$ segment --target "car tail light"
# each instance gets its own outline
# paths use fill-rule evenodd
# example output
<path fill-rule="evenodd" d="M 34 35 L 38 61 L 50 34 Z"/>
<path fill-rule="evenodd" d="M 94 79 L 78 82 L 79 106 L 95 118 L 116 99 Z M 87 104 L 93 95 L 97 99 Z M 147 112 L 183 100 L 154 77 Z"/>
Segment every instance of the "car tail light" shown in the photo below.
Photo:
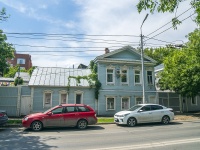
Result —
<path fill-rule="evenodd" d="M 2 113 L 0 113 L 0 117 L 6 116 L 6 114 Z"/>

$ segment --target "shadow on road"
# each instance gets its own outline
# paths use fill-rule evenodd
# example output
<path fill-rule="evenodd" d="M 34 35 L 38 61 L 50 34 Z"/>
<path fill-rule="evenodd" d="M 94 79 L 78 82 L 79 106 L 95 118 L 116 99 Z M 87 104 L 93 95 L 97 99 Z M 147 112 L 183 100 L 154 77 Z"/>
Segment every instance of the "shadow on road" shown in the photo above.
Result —
<path fill-rule="evenodd" d="M 45 128 L 41 131 L 38 132 L 72 132 L 83 131 L 98 130 L 103 130 L 105 129 L 101 126 L 97 125 L 92 125 L 94 126 L 88 126 L 86 129 L 82 130 L 78 129 L 75 127 L 59 127 L 49 128 Z M 25 129 L 24 132 L 35 132 L 30 129 Z"/>
<path fill-rule="evenodd" d="M 0 128 L 0 150 L 11 150 L 16 149 L 23 150 L 21 149 L 36 150 L 34 149 L 43 150 L 55 149 L 57 148 L 56 146 L 52 146 L 45 144 L 45 142 L 53 138 L 51 137 L 44 139 L 41 140 L 39 136 L 24 136 L 22 135 L 27 134 L 22 131 L 23 130 L 18 129 L 4 128 Z"/>
<path fill-rule="evenodd" d="M 178 122 L 170 122 L 169 124 L 165 125 L 161 123 L 149 123 L 141 124 L 137 124 L 134 128 L 148 127 L 152 127 L 165 126 L 171 126 L 183 124 L 184 123 Z M 126 125 L 119 125 L 117 126 L 124 127 L 129 127 Z"/>

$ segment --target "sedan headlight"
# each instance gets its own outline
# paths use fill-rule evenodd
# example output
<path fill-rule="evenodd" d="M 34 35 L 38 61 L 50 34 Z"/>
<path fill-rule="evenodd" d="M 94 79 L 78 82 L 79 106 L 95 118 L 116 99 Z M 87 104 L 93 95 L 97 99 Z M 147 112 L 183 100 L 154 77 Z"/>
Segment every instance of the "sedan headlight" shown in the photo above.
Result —
<path fill-rule="evenodd" d="M 118 115 L 114 115 L 117 117 L 124 117 L 130 114 L 131 113 L 126 113 L 128 114 Z"/>
<path fill-rule="evenodd" d="M 128 114 L 124 114 L 124 117 L 130 114 L 131 113 L 126 113 Z"/>
<path fill-rule="evenodd" d="M 27 121 L 28 119 L 28 117 L 25 117 L 24 120 Z"/>

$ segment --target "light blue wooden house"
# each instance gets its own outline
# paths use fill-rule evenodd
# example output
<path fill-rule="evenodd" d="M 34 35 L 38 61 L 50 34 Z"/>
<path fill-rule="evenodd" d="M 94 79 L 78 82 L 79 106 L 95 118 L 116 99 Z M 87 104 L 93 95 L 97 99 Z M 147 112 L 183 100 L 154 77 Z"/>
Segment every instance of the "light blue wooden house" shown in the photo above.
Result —
<path fill-rule="evenodd" d="M 119 111 L 127 109 L 136 104 L 142 103 L 142 73 L 141 56 L 139 52 L 135 49 L 129 46 L 127 46 L 120 49 L 111 52 L 107 49 L 105 49 L 105 54 L 97 57 L 94 61 L 97 63 L 98 69 L 98 78 L 102 84 L 102 85 L 96 107 L 98 114 L 104 116 L 106 115 L 111 116 L 115 113 Z M 156 61 L 144 55 L 144 62 L 145 96 L 145 103 L 158 103 L 156 96 L 154 68 Z"/>
<path fill-rule="evenodd" d="M 29 84 L 30 89 L 31 87 L 31 98 L 30 102 L 31 108 L 31 112 L 39 112 L 44 111 L 54 106 L 65 103 L 77 103 L 77 104 L 81 103 L 88 104 L 92 107 L 95 108 L 94 91 L 94 89 L 90 87 L 89 82 L 85 79 L 81 79 L 79 83 L 75 78 L 68 78 L 71 77 L 83 76 L 87 76 L 91 73 L 90 69 L 78 69 L 70 68 L 48 67 L 38 67 L 33 71 Z"/>
<path fill-rule="evenodd" d="M 140 53 L 130 46 L 127 46 L 120 49 L 110 52 L 107 48 L 104 54 L 95 58 L 94 62 L 97 64 L 98 70 L 98 78 L 102 85 L 99 94 L 98 99 L 95 99 L 94 88 L 91 88 L 87 80 L 82 79 L 79 84 L 76 79 L 72 78 L 71 77 L 69 81 L 69 76 L 86 76 L 92 73 L 91 72 L 90 69 L 77 69 L 55 68 L 39 67 L 35 69 L 32 75 L 29 84 L 30 89 L 31 87 L 31 112 L 43 111 L 49 108 L 62 103 L 82 103 L 87 104 L 94 108 L 99 116 L 111 116 L 116 112 L 130 108 L 131 106 L 142 102 L 142 84 L 141 57 Z M 145 76 L 145 83 L 146 103 L 157 103 L 156 96 L 156 92 L 154 84 L 154 66 L 156 62 L 152 59 L 148 57 L 144 56 Z"/>
<path fill-rule="evenodd" d="M 94 61 L 97 65 L 98 69 L 98 78 L 102 85 L 99 91 L 98 99 L 95 99 L 95 91 L 94 87 L 91 87 L 87 79 L 80 79 L 80 83 L 74 77 L 83 76 L 87 76 L 91 74 L 91 69 L 86 69 L 50 67 L 37 67 L 32 74 L 28 87 L 27 87 L 30 91 L 30 96 L 26 95 L 23 101 L 23 107 L 27 109 L 23 114 L 29 113 L 40 112 L 44 111 L 54 106 L 64 103 L 82 103 L 87 104 L 94 108 L 99 116 L 113 116 L 116 112 L 127 109 L 136 104 L 142 103 L 142 81 L 141 60 L 141 56 L 139 52 L 130 46 L 127 46 L 120 49 L 110 52 L 107 48 L 104 55 L 96 57 Z M 152 59 L 148 57 L 144 56 L 145 80 L 145 91 L 146 103 L 158 103 L 156 96 L 156 91 L 154 83 L 155 79 L 154 74 L 154 66 L 156 62 Z"/>

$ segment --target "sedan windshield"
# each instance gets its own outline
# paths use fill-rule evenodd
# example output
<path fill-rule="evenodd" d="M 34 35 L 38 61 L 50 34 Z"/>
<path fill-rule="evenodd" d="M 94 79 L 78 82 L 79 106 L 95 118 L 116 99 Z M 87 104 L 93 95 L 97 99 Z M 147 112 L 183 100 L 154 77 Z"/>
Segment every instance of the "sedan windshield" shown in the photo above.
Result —
<path fill-rule="evenodd" d="M 132 111 L 133 111 L 137 109 L 142 107 L 142 105 L 136 105 L 134 106 L 127 110 Z"/>
<path fill-rule="evenodd" d="M 50 111 L 54 109 L 54 108 L 54 107 L 47 110 L 44 112 L 42 113 L 45 114 Z"/>

